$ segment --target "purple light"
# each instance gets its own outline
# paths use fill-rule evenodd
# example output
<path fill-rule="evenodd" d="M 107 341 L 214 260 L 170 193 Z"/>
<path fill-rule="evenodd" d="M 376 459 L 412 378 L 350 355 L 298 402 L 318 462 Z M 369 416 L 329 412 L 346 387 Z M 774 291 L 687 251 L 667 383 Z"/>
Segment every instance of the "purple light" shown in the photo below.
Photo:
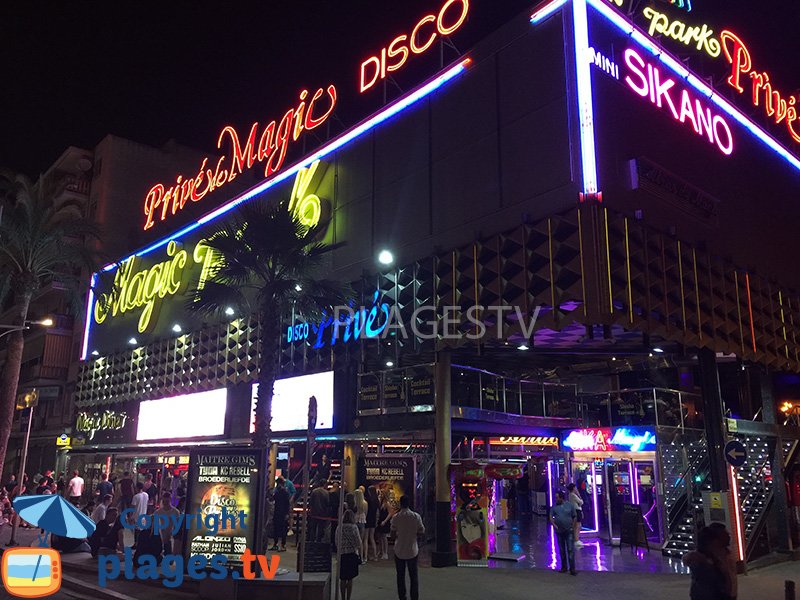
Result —
<path fill-rule="evenodd" d="M 581 149 L 581 160 L 583 185 L 582 189 L 584 193 L 596 193 L 598 189 L 597 166 L 594 129 L 591 65 L 587 59 L 589 48 L 588 20 L 586 4 L 586 0 L 573 0 L 574 46 L 576 65 L 577 93 L 580 129 Z"/>

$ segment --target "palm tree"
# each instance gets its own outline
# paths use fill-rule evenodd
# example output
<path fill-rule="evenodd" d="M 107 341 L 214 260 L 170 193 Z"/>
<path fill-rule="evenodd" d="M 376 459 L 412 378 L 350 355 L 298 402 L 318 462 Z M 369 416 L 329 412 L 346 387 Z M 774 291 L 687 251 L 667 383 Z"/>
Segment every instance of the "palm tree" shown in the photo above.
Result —
<path fill-rule="evenodd" d="M 40 179 L 35 186 L 26 176 L 3 172 L 0 176 L 0 288 L 0 306 L 10 306 L 13 314 L 11 325 L 21 328 L 7 335 L 6 358 L 0 373 L 0 478 L 4 462 L 13 419 L 24 345 L 23 331 L 33 296 L 46 285 L 53 283 L 73 293 L 77 302 L 81 272 L 92 271 L 95 265 L 94 254 L 85 243 L 98 238 L 97 226 L 84 217 L 80 206 L 74 202 L 54 203 L 53 188 Z"/>
<path fill-rule="evenodd" d="M 241 207 L 236 215 L 205 242 L 215 254 L 214 265 L 202 286 L 190 293 L 190 309 L 204 315 L 220 315 L 231 306 L 243 313 L 257 315 L 260 324 L 261 346 L 255 414 L 254 445 L 259 448 L 269 448 L 271 441 L 271 429 L 273 388 L 279 369 L 282 318 L 293 310 L 307 319 L 312 319 L 344 303 L 351 291 L 348 286 L 323 278 L 324 257 L 335 246 L 319 243 L 320 227 L 308 229 L 283 204 L 254 202 Z"/>

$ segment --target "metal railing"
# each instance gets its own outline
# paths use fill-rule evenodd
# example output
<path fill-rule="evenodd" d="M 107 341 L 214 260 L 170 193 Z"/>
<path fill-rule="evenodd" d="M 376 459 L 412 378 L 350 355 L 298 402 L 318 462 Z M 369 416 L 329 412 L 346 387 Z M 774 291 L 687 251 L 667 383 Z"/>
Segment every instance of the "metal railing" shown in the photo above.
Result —
<path fill-rule="evenodd" d="M 702 429 L 701 396 L 688 392 L 666 388 L 650 387 L 648 388 L 630 388 L 597 393 L 583 393 L 579 395 L 583 413 L 583 420 L 585 424 L 605 427 L 645 425 L 654 425 L 658 427 L 668 427 Z"/>

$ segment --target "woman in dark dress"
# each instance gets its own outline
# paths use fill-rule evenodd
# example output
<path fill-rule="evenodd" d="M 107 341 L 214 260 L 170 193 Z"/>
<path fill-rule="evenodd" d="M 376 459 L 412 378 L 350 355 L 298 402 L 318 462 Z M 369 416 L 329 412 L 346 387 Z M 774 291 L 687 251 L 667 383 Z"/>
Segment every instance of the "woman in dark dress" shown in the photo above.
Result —
<path fill-rule="evenodd" d="M 286 546 L 290 508 L 290 498 L 285 486 L 285 480 L 280 476 L 276 481 L 276 487 L 273 497 L 274 502 L 273 521 L 273 535 L 274 543 L 271 550 L 282 552 L 286 550 Z M 280 549 L 278 546 L 279 540 L 281 544 Z"/>
<path fill-rule="evenodd" d="M 368 486 L 366 497 L 367 505 L 365 532 L 365 536 L 363 542 L 363 557 L 364 561 L 370 559 L 376 561 L 379 559 L 375 539 L 375 532 L 378 522 L 378 514 L 380 507 L 380 502 L 375 485 Z M 369 551 L 371 544 L 372 552 Z"/>
<path fill-rule="evenodd" d="M 376 534 L 377 552 L 379 559 L 388 560 L 388 538 L 390 531 L 391 516 L 393 516 L 393 510 L 389 498 L 389 493 L 385 491 L 378 494 L 381 502 L 378 514 L 378 521 L 375 533 Z"/>

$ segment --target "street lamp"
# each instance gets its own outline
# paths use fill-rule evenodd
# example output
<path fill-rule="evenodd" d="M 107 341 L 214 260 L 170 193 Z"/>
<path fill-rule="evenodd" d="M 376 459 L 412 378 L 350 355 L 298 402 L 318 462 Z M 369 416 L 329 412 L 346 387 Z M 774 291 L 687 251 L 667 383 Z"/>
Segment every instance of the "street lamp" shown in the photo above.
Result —
<path fill-rule="evenodd" d="M 392 252 L 387 249 L 382 249 L 379 253 L 377 258 L 379 263 L 386 266 L 391 265 L 394 261 L 394 257 Z"/>
<path fill-rule="evenodd" d="M 23 325 L 6 325 L 0 324 L 0 337 L 19 331 L 29 330 L 33 325 L 41 326 L 47 328 L 54 326 L 54 320 L 49 317 L 43 319 L 35 321 L 30 320 L 26 320 Z"/>

